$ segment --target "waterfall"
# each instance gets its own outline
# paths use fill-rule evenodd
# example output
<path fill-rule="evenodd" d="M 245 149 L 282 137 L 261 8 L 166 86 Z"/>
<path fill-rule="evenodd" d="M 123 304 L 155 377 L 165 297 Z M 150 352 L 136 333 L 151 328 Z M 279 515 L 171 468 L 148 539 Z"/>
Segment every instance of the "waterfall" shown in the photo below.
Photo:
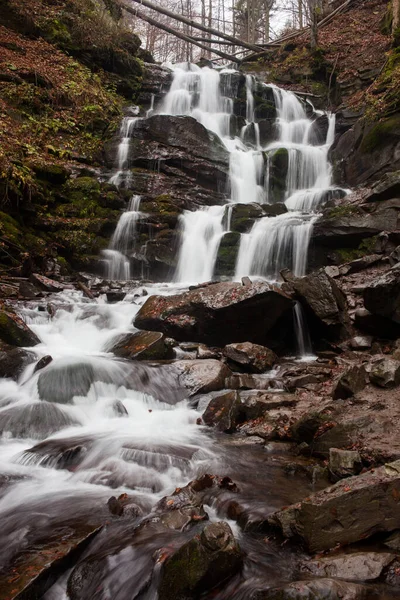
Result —
<path fill-rule="evenodd" d="M 137 124 L 141 119 L 141 117 L 124 117 L 122 120 L 119 134 L 120 136 L 120 142 L 118 146 L 116 164 L 116 171 L 110 178 L 109 182 L 119 187 L 125 178 L 127 184 L 130 178 L 130 171 L 128 170 L 129 164 L 129 155 L 130 139 L 133 135 L 133 132 Z M 136 107 L 132 107 L 132 111 L 136 109 Z"/>
<path fill-rule="evenodd" d="M 222 223 L 224 215 L 224 206 L 213 206 L 196 212 L 186 211 L 180 216 L 180 223 L 183 230 L 182 237 L 181 247 L 175 279 L 179 282 L 190 282 L 207 281 L 212 278 L 215 262 L 220 241 L 224 231 Z"/>
<path fill-rule="evenodd" d="M 300 303 L 296 302 L 294 309 L 294 329 L 296 341 L 297 348 L 297 352 L 300 358 L 305 359 L 313 357 L 311 340 L 308 329 L 307 327 L 303 309 Z"/>
<path fill-rule="evenodd" d="M 130 201 L 127 210 L 121 215 L 114 233 L 110 241 L 109 248 L 103 251 L 103 261 L 105 265 L 106 278 L 112 280 L 129 280 L 131 277 L 129 256 L 134 252 L 136 244 L 137 222 L 142 215 L 139 209 L 140 205 L 141 197 L 135 194 Z"/>
<path fill-rule="evenodd" d="M 173 82 L 158 111 L 164 114 L 192 116 L 220 137 L 230 153 L 227 200 L 228 204 L 273 204 L 278 201 L 285 203 L 287 212 L 278 216 L 257 219 L 250 232 L 241 234 L 235 273 L 235 279 L 245 275 L 258 276 L 277 281 L 283 268 L 289 268 L 299 277 L 306 273 L 308 248 L 313 226 L 321 205 L 336 193 L 331 184 L 331 166 L 328 160 L 328 152 L 334 138 L 335 116 L 314 110 L 314 119 L 307 116 L 304 103 L 293 93 L 274 86 L 262 84 L 249 75 L 245 76 L 244 87 L 246 120 L 237 137 L 231 136 L 231 120 L 234 114 L 234 99 L 238 94 L 238 73 L 228 69 L 217 70 L 185 63 L 173 66 Z M 224 233 L 222 223 L 224 211 L 217 206 L 191 212 L 186 210 L 179 220 L 182 234 L 175 280 L 179 282 L 208 280 L 212 278 L 220 242 Z M 257 121 L 254 94 L 256 84 L 265 90 L 273 100 L 276 110 L 274 133 L 275 139 L 263 146 L 261 142 L 260 125 Z M 321 142 L 314 133 L 314 123 L 317 116 L 327 120 L 326 139 Z M 278 163 L 282 172 L 277 183 Z"/>

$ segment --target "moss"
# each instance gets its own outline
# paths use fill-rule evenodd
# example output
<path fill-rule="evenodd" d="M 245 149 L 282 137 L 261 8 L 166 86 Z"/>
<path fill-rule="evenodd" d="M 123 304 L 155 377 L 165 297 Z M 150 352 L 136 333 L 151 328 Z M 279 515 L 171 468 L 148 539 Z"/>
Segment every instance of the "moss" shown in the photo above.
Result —
<path fill-rule="evenodd" d="M 400 115 L 395 115 L 385 120 L 376 123 L 368 133 L 364 137 L 361 144 L 361 150 L 366 153 L 372 153 L 388 143 L 388 138 L 395 136 L 400 134 Z"/>
<path fill-rule="evenodd" d="M 66 182 L 69 177 L 69 172 L 64 166 L 57 164 L 48 163 L 44 164 L 37 164 L 32 166 L 32 168 L 38 178 L 54 184 L 62 184 Z"/>
<path fill-rule="evenodd" d="M 342 204 L 337 206 L 330 209 L 327 213 L 329 218 L 338 218 L 342 217 L 351 216 L 357 214 L 359 211 L 358 207 L 347 204 Z"/>
<path fill-rule="evenodd" d="M 358 259 L 373 253 L 375 249 L 378 236 L 372 236 L 374 237 L 364 238 L 356 249 L 352 248 L 346 248 L 338 249 L 338 253 L 340 257 L 343 262 L 350 262 Z"/>
<path fill-rule="evenodd" d="M 224 235 L 221 241 L 218 251 L 215 269 L 215 276 L 233 276 L 235 272 L 236 261 L 241 237 L 239 233 L 233 232 L 229 232 Z"/>

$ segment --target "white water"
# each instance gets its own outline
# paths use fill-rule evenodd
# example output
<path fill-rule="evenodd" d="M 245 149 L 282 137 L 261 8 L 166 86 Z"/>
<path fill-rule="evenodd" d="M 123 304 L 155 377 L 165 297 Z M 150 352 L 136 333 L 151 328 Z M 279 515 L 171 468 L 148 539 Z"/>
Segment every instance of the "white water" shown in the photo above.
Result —
<path fill-rule="evenodd" d="M 278 150 L 287 152 L 288 163 L 283 194 L 280 201 L 285 203 L 288 212 L 275 217 L 266 217 L 256 221 L 250 233 L 242 234 L 237 260 L 235 279 L 246 275 L 263 277 L 276 282 L 283 267 L 291 269 L 297 277 L 304 275 L 307 267 L 307 255 L 313 224 L 317 218 L 319 209 L 331 190 L 331 166 L 328 160 L 328 150 L 334 139 L 334 115 L 327 114 L 328 128 L 326 139 L 322 145 L 314 145 L 313 120 L 307 117 L 304 104 L 291 92 L 270 86 L 276 108 L 276 140 L 263 147 L 260 142 L 260 128 L 255 119 L 254 78 L 247 74 L 245 80 L 246 106 L 246 122 L 237 138 L 230 137 L 230 125 L 233 112 L 232 96 L 236 93 L 233 82 L 234 71 L 220 71 L 183 64 L 174 66 L 174 78 L 170 90 L 165 97 L 159 112 L 174 115 L 190 115 L 221 137 L 230 154 L 228 203 L 272 203 L 277 200 L 272 193 L 274 156 Z M 175 279 L 181 282 L 205 281 L 212 278 L 219 245 L 223 232 L 222 221 L 224 212 L 218 206 L 192 212 L 186 210 L 180 220 L 182 237 Z M 255 143 L 246 143 L 247 132 L 252 132 Z M 325 114 L 321 111 L 315 111 L 317 117 Z"/>
<path fill-rule="evenodd" d="M 22 310 L 22 315 L 41 339 L 41 344 L 32 349 L 38 358 L 50 354 L 54 360 L 38 373 L 33 373 L 33 365 L 28 366 L 18 382 L 0 379 L 0 473 L 10 479 L 10 484 L 0 490 L 0 521 L 2 525 L 2 547 L 0 551 L 0 567 L 20 550 L 68 523 L 88 518 L 92 511 L 104 506 L 110 496 L 128 492 L 146 512 L 159 498 L 193 478 L 205 464 L 212 473 L 213 461 L 210 442 L 196 422 L 199 413 L 190 408 L 178 388 L 176 379 L 170 373 L 129 361 L 119 361 L 106 351 L 118 335 L 134 330 L 130 323 L 146 298 L 140 289 L 134 289 L 124 301 L 110 306 L 103 301 L 86 301 L 78 292 L 62 293 L 52 300 L 58 308 L 54 318 L 36 309 Z M 81 458 L 71 467 L 60 462 L 67 448 L 83 447 Z M 160 285 L 153 293 L 171 294 L 178 290 Z M 37 442 L 44 442 L 37 450 Z"/>

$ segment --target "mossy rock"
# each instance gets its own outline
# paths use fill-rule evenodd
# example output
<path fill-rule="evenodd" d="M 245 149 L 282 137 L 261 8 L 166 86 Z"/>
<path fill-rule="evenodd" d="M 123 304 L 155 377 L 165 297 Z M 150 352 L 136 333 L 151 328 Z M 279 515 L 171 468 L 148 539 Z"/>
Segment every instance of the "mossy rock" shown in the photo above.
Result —
<path fill-rule="evenodd" d="M 42 180 L 54 184 L 59 185 L 63 184 L 69 179 L 70 173 L 67 168 L 61 165 L 57 164 L 53 164 L 40 164 L 32 165 L 32 169 L 36 174 L 37 177 Z"/>
<path fill-rule="evenodd" d="M 23 347 L 29 347 L 34 346 L 40 343 L 40 339 L 29 328 L 19 316 L 12 312 L 0 311 L 0 340 L 12 346 Z"/>
<path fill-rule="evenodd" d="M 215 268 L 215 276 L 234 276 L 236 263 L 240 242 L 241 235 L 237 232 L 229 232 L 224 235 L 221 241 L 218 251 Z"/>
<path fill-rule="evenodd" d="M 391 139 L 396 140 L 400 139 L 400 115 L 398 114 L 377 123 L 364 135 L 360 148 L 365 153 L 372 153 L 387 145 Z"/>
<path fill-rule="evenodd" d="M 288 149 L 284 148 L 280 148 L 268 153 L 269 161 L 269 201 L 274 203 L 283 201 L 285 196 L 286 188 L 286 180 L 288 171 L 289 159 Z"/>
<path fill-rule="evenodd" d="M 259 205 L 253 204 L 234 204 L 227 207 L 224 219 L 225 223 L 228 218 L 228 211 L 231 210 L 231 231 L 242 233 L 246 233 L 250 231 L 253 225 L 255 220 L 263 216 L 263 210 Z"/>

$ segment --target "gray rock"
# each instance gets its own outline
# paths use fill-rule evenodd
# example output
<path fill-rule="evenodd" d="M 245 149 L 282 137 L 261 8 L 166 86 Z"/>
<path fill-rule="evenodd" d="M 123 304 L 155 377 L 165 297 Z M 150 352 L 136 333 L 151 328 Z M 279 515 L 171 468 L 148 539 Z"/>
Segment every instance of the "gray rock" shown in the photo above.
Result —
<path fill-rule="evenodd" d="M 231 374 L 230 369 L 224 364 L 219 361 L 212 359 L 197 359 L 192 360 L 180 360 L 173 363 L 172 368 L 178 374 L 178 378 L 180 385 L 187 389 L 190 396 L 197 394 L 221 390 L 225 387 L 225 378 Z"/>
<path fill-rule="evenodd" d="M 400 197 L 400 171 L 395 171 L 397 172 L 388 173 L 379 181 L 372 186 L 371 192 L 366 198 L 366 202 L 373 202 L 385 200 L 393 198 Z"/>
<path fill-rule="evenodd" d="M 364 304 L 366 309 L 373 313 L 393 320 L 395 323 L 400 324 L 400 266 L 395 266 L 386 273 L 373 281 L 364 289 Z"/>
<path fill-rule="evenodd" d="M 298 503 L 275 513 L 268 519 L 271 526 L 278 527 L 286 537 L 300 537 L 311 552 L 323 551 L 333 547 L 337 544 L 346 545 L 366 538 L 376 533 L 393 531 L 400 527 L 400 512 L 398 499 L 400 495 L 400 461 L 395 461 L 378 468 L 373 471 L 343 480 L 321 491 Z"/>
<path fill-rule="evenodd" d="M 158 600 L 183 600 L 189 597 L 196 597 L 212 589 L 240 571 L 243 559 L 241 551 L 228 524 L 224 522 L 218 522 L 207 525 L 201 534 L 194 537 L 169 556 L 162 566 L 158 591 Z"/>
<path fill-rule="evenodd" d="M 347 333 L 348 323 L 348 317 L 346 309 L 346 298 L 344 294 L 333 279 L 327 275 L 324 269 L 320 269 L 302 278 L 294 278 L 291 283 L 296 293 L 300 298 L 302 302 L 314 315 L 317 320 L 324 326 L 328 333 L 334 336 L 342 336 Z"/>
<path fill-rule="evenodd" d="M 369 378 L 372 383 L 379 386 L 379 387 L 390 388 L 394 387 L 400 384 L 400 361 L 389 358 L 382 358 L 373 362 L 369 374 Z"/>
<path fill-rule="evenodd" d="M 228 392 L 215 396 L 212 398 L 203 414 L 203 420 L 206 425 L 215 427 L 219 430 L 228 433 L 234 431 L 241 420 L 241 403 L 238 391 L 228 391 Z"/>
<path fill-rule="evenodd" d="M 351 476 L 356 475 L 362 470 L 362 462 L 359 453 L 356 451 L 345 450 L 336 448 L 331 448 L 329 452 L 329 468 L 330 472 L 336 480 Z"/>
<path fill-rule="evenodd" d="M 235 363 L 247 369 L 251 372 L 260 373 L 272 368 L 277 359 L 276 355 L 273 351 L 266 347 L 248 342 L 243 342 L 241 343 L 235 343 L 225 346 L 223 353 L 226 357 Z"/>
<path fill-rule="evenodd" d="M 35 361 L 36 358 L 34 354 L 21 348 L 17 348 L 5 343 L 0 340 L 0 378 L 11 378 L 17 380 L 27 365 Z"/>
<path fill-rule="evenodd" d="M 387 552 L 356 552 L 354 553 L 337 555 L 324 557 L 306 562 L 301 565 L 301 570 L 306 576 L 325 577 L 330 577 L 342 579 L 349 581 L 376 581 L 382 576 L 383 572 L 396 558 L 395 554 Z"/>
<path fill-rule="evenodd" d="M 366 587 L 357 584 L 339 581 L 332 579 L 323 578 L 309 581 L 299 581 L 290 583 L 284 586 L 254 593 L 251 597 L 251 600 L 347 600 L 364 600 L 366 593 Z"/>
<path fill-rule="evenodd" d="M 372 344 L 373 338 L 372 336 L 356 336 L 350 340 L 350 347 L 356 350 L 363 350 L 371 348 Z"/>
<path fill-rule="evenodd" d="M 361 365 L 354 365 L 341 374 L 335 384 L 332 393 L 332 397 L 335 399 L 341 399 L 350 397 L 359 392 L 365 387 L 367 374 L 365 368 Z"/>

